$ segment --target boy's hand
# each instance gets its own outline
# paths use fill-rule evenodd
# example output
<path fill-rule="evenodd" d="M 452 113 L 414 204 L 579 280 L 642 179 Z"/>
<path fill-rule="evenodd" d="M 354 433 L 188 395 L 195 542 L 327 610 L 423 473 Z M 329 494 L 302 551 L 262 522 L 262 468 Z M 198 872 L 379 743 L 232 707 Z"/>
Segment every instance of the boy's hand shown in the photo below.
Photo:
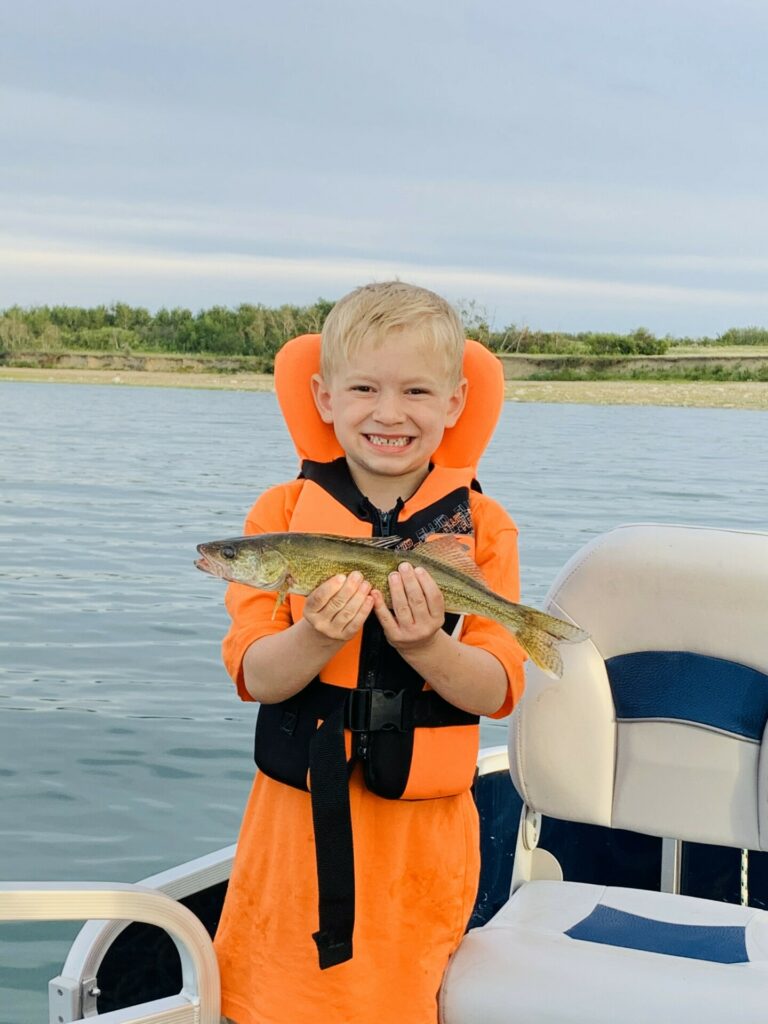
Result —
<path fill-rule="evenodd" d="M 370 593 L 371 585 L 359 572 L 355 571 L 346 576 L 338 575 L 321 584 L 307 597 L 304 608 L 303 617 L 321 636 L 334 641 L 348 641 L 358 632 L 373 608 L 373 599 Z"/>
<path fill-rule="evenodd" d="M 388 609 L 380 592 L 373 591 L 373 607 L 389 643 L 401 652 L 412 651 L 429 645 L 443 625 L 445 616 L 444 600 L 441 591 L 428 572 L 421 567 L 415 568 L 405 561 L 398 567 L 398 571 L 390 574 L 389 583 L 393 612 Z"/>

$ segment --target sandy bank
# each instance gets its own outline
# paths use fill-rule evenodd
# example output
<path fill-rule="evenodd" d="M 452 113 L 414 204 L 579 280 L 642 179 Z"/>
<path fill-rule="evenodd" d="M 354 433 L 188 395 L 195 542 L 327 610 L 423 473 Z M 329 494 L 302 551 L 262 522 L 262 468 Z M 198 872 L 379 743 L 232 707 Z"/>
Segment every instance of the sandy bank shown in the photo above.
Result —
<path fill-rule="evenodd" d="M 507 381 L 505 388 L 508 401 L 524 402 L 672 406 L 768 410 L 768 384 L 753 382 L 596 381 Z M 0 381 L 24 381 L 135 386 L 182 387 L 244 391 L 271 391 L 273 387 L 272 375 L 241 373 L 234 374 L 70 369 L 41 369 L 0 367 Z"/>

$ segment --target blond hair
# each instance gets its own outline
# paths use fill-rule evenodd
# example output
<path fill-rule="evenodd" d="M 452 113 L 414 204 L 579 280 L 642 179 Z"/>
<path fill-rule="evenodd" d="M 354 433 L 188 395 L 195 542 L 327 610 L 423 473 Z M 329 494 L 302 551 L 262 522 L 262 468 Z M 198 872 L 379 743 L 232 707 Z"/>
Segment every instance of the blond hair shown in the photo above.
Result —
<path fill-rule="evenodd" d="M 443 363 L 450 386 L 455 387 L 461 380 L 465 339 L 464 329 L 456 312 L 448 302 L 432 291 L 399 281 L 388 281 L 359 287 L 339 300 L 334 306 L 326 319 L 322 332 L 321 359 L 321 376 L 328 381 L 341 363 L 352 356 L 366 343 L 378 348 L 390 333 L 413 329 Z"/>

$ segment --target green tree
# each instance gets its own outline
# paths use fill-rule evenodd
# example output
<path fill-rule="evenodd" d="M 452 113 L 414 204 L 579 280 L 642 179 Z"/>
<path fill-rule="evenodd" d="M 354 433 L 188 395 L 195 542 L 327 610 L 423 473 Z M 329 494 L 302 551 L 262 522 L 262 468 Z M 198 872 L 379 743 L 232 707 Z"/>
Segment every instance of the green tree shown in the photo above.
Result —
<path fill-rule="evenodd" d="M 31 347 L 32 333 L 22 317 L 18 315 L 17 307 L 13 307 L 0 318 L 0 351 L 16 351 L 26 348 Z"/>
<path fill-rule="evenodd" d="M 718 345 L 729 345 L 733 346 L 742 345 L 768 345 L 768 329 L 754 326 L 739 328 L 731 328 L 718 337 L 715 343 Z"/>

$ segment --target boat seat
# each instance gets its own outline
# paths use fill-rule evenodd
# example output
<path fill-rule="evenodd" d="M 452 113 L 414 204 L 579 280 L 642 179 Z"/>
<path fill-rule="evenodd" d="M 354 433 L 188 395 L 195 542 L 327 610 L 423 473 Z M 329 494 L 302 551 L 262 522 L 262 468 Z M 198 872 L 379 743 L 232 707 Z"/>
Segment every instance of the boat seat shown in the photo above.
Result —
<path fill-rule="evenodd" d="M 768 534 L 663 525 L 622 526 L 592 541 L 566 565 L 546 597 L 547 610 L 579 624 L 590 633 L 590 641 L 563 647 L 564 675 L 554 682 L 534 666 L 527 666 L 526 692 L 509 723 L 510 773 L 524 804 L 519 826 L 510 899 L 486 925 L 469 931 L 448 967 L 439 999 L 442 1024 L 529 1024 L 679 1022 L 764 1021 L 768 1004 L 768 912 L 684 895 L 564 881 L 555 858 L 538 847 L 541 815 L 639 832 L 658 837 L 756 850 L 768 850 Z"/>

